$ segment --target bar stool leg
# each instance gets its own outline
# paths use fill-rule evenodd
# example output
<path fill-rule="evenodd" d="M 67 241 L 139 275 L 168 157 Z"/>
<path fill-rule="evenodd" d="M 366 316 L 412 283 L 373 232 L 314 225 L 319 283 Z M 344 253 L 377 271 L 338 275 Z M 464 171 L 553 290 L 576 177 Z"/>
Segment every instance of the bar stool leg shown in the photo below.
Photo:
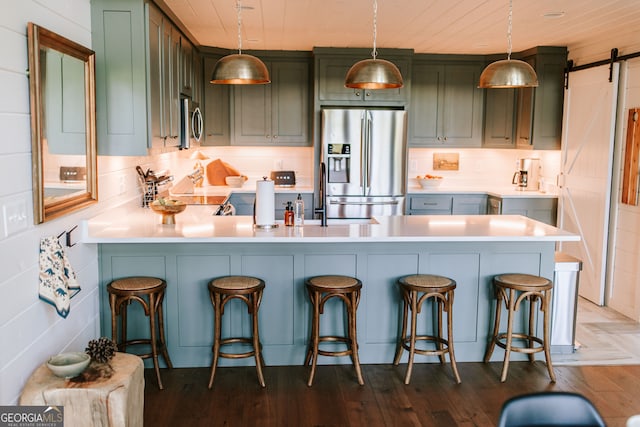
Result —
<path fill-rule="evenodd" d="M 453 300 L 454 296 L 452 291 L 446 292 L 447 303 L 446 301 L 447 319 L 447 345 L 451 364 L 453 373 L 457 383 L 460 385 L 461 381 L 457 367 L 455 358 L 453 342 L 453 315 L 452 311 L 453 305 Z"/>
<path fill-rule="evenodd" d="M 221 301 L 221 295 L 217 294 L 210 295 L 212 303 L 214 307 L 214 333 L 213 356 L 210 373 L 210 377 L 208 387 L 210 389 L 212 388 L 220 351 L 221 331 L 222 312 Z"/>
<path fill-rule="evenodd" d="M 117 317 L 116 296 L 115 294 L 109 294 L 109 298 L 111 311 L 111 323 L 112 335 L 112 339 L 114 343 L 118 343 Z"/>
<path fill-rule="evenodd" d="M 158 383 L 159 389 L 163 390 L 163 387 L 160 375 L 157 344 L 156 315 L 155 311 L 156 303 L 156 298 L 155 294 L 149 294 L 149 310 L 150 332 L 150 337 L 152 353 L 152 359 Z"/>
<path fill-rule="evenodd" d="M 513 319 L 515 312 L 515 291 L 510 288 L 507 302 L 508 306 L 508 321 L 507 330 L 506 345 L 503 366 L 501 377 L 501 382 L 505 382 L 506 380 L 509 364 L 510 359 L 512 342 L 513 338 Z"/>
<path fill-rule="evenodd" d="M 312 341 L 309 355 L 311 359 L 311 370 L 307 385 L 310 387 L 312 386 L 316 369 L 318 353 L 319 339 L 319 334 L 320 312 L 319 308 L 320 302 L 319 300 L 321 296 L 318 292 L 310 291 L 309 293 L 313 303 L 312 328 Z"/>
<path fill-rule="evenodd" d="M 251 304 L 250 308 L 252 312 L 253 343 L 255 360 L 258 379 L 261 386 L 265 388 L 265 383 L 262 370 L 262 365 L 263 363 L 259 337 L 258 318 L 258 310 L 260 299 L 259 295 L 255 292 L 251 297 Z"/>
<path fill-rule="evenodd" d="M 437 329 L 436 342 L 437 348 L 440 352 L 444 349 L 444 345 L 441 340 L 443 336 L 442 330 L 443 326 L 442 324 L 443 314 L 443 306 L 445 305 L 446 301 L 436 297 L 434 299 L 434 303 L 437 307 Z M 444 353 L 439 354 L 439 359 L 441 364 L 445 364 L 445 358 Z"/>
<path fill-rule="evenodd" d="M 553 369 L 551 356 L 550 353 L 550 334 L 549 313 L 551 305 L 551 291 L 544 291 L 544 304 L 543 325 L 544 350 L 548 373 L 552 382 L 556 383 L 556 377 Z"/>
<path fill-rule="evenodd" d="M 350 304 L 348 308 L 349 329 L 350 345 L 352 358 L 356 373 L 358 382 L 360 385 L 364 385 L 359 359 L 358 351 L 356 321 L 356 315 L 359 298 L 359 291 L 350 293 Z"/>
<path fill-rule="evenodd" d="M 411 376 L 414 360 L 416 344 L 417 324 L 417 291 L 409 291 L 409 298 L 411 306 L 410 310 L 411 314 L 410 326 L 409 349 L 409 353 L 407 371 L 405 377 L 405 384 L 409 385 Z"/>
<path fill-rule="evenodd" d="M 394 359 L 393 363 L 396 367 L 399 364 L 404 347 L 406 339 L 407 328 L 408 310 L 409 304 L 406 293 L 403 291 L 401 291 L 403 295 L 403 307 L 402 324 L 400 336 L 397 345 L 396 353 Z"/>
<path fill-rule="evenodd" d="M 489 342 L 489 344 L 485 353 L 484 362 L 487 363 L 490 359 L 495 347 L 496 342 L 499 332 L 500 323 L 501 319 L 501 309 L 503 297 L 503 294 L 496 292 L 496 305 L 494 326 L 492 336 Z M 505 303 L 506 306 L 506 300 Z"/>
<path fill-rule="evenodd" d="M 157 302 L 157 307 L 155 311 L 158 313 L 158 324 L 159 330 L 162 355 L 168 368 L 173 368 L 173 366 L 169 356 L 165 337 L 164 318 L 163 314 L 162 305 L 164 294 L 162 294 Z"/>

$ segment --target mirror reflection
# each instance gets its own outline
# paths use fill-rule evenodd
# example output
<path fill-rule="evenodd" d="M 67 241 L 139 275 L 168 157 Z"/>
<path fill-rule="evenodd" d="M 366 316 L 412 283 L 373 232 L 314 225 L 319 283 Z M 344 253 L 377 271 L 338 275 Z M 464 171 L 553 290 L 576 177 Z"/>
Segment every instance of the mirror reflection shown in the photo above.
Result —
<path fill-rule="evenodd" d="M 94 52 L 86 48 L 34 24 L 29 22 L 28 32 L 32 129 L 32 144 L 35 222 L 40 223 L 97 202 L 95 112 Z"/>

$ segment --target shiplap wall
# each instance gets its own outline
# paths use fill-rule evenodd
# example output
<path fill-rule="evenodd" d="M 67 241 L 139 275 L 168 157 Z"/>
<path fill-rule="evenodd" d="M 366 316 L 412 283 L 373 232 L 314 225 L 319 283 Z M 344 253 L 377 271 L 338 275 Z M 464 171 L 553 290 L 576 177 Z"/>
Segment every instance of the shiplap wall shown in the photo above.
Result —
<path fill-rule="evenodd" d="M 621 197 L 621 179 L 618 179 L 619 185 L 615 192 L 616 198 L 612 204 L 615 228 L 611 260 L 609 268 L 611 269 L 607 306 L 635 320 L 640 322 L 640 206 L 633 206 L 620 203 Z M 630 108 L 640 107 L 640 59 L 634 59 L 623 63 L 623 72 L 621 80 L 621 92 L 619 104 L 618 131 L 616 150 L 616 156 L 619 160 L 616 172 L 621 177 L 626 137 L 628 114 Z"/>
<path fill-rule="evenodd" d="M 85 46 L 91 47 L 90 0 L 3 0 L 0 16 L 0 122 L 0 293 L 0 399 L 0 405 L 15 404 L 25 382 L 36 367 L 46 361 L 49 356 L 64 351 L 83 350 L 90 339 L 99 336 L 98 269 L 96 246 L 79 244 L 66 250 L 83 290 L 71 300 L 71 312 L 65 320 L 57 315 L 53 307 L 38 300 L 38 254 L 40 237 L 57 235 L 78 225 L 81 220 L 92 216 L 106 207 L 136 196 L 137 188 L 134 166 L 139 163 L 152 168 L 155 158 L 125 158 L 115 157 L 99 159 L 99 203 L 90 208 L 41 225 L 33 225 L 29 89 L 27 73 L 28 64 L 26 30 L 29 21 L 56 32 Z M 6 236 L 3 227 L 3 206 L 14 203 L 25 203 L 28 219 L 26 228 Z M 80 237 L 77 231 L 71 234 L 74 242 Z"/>

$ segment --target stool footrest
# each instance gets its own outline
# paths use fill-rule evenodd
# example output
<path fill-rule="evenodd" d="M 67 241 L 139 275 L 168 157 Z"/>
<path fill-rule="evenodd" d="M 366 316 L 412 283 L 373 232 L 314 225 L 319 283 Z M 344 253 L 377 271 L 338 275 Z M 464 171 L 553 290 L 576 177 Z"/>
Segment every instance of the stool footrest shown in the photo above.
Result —
<path fill-rule="evenodd" d="M 544 351 L 544 342 L 541 338 L 534 336 L 522 333 L 513 333 L 512 338 L 511 351 L 528 354 L 541 352 Z M 504 349 L 508 348 L 506 342 L 501 341 L 507 339 L 507 333 L 501 333 L 496 337 L 495 344 Z M 521 340 L 532 341 L 540 345 L 540 347 L 520 346 L 514 345 L 513 340 Z"/>
<path fill-rule="evenodd" d="M 440 356 L 449 353 L 449 341 L 443 338 L 434 336 L 421 335 L 415 337 L 415 341 L 425 341 L 432 342 L 435 344 L 440 344 L 445 346 L 444 348 L 431 350 L 414 348 L 414 352 L 417 354 L 431 356 Z M 401 343 L 402 346 L 405 350 L 410 351 L 410 347 L 411 337 L 407 335 Z"/>
<path fill-rule="evenodd" d="M 220 339 L 220 347 L 227 345 L 238 343 L 253 345 L 253 342 L 251 338 L 241 337 L 229 337 L 231 338 Z M 255 348 L 246 352 L 240 353 L 232 353 L 219 351 L 219 357 L 222 357 L 232 359 L 246 358 L 255 356 Z"/>

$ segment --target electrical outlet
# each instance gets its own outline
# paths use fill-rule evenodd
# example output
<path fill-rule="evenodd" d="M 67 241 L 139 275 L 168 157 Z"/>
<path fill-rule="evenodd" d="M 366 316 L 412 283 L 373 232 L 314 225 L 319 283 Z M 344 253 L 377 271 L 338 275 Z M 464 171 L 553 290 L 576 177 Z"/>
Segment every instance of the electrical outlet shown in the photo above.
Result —
<path fill-rule="evenodd" d="M 274 161 L 274 170 L 279 170 L 277 171 L 283 170 L 283 161 L 280 159 Z"/>
<path fill-rule="evenodd" d="M 126 185 L 125 176 L 123 175 L 122 174 L 119 178 L 119 195 L 121 195 L 125 193 L 126 191 Z"/>
<path fill-rule="evenodd" d="M 28 223 L 27 204 L 25 200 L 16 200 L 7 202 L 3 205 L 4 225 L 4 231 L 6 236 L 14 234 L 28 228 Z"/>
<path fill-rule="evenodd" d="M 417 160 L 411 160 L 410 163 L 410 171 L 415 172 L 413 171 L 417 171 L 418 167 L 418 165 Z"/>

